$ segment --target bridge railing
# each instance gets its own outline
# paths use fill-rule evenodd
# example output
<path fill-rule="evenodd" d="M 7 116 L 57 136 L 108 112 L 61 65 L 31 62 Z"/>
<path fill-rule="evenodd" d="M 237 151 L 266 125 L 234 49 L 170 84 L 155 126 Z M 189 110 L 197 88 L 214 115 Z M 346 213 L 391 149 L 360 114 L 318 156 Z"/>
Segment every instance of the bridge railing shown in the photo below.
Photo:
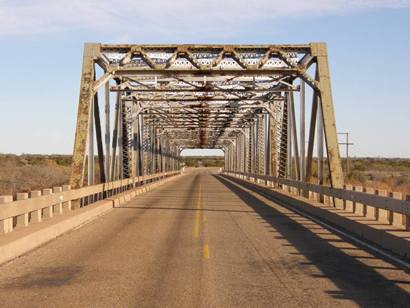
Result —
<path fill-rule="evenodd" d="M 179 171 L 159 173 L 136 177 L 131 179 L 124 179 L 106 183 L 94 185 L 72 190 L 69 185 L 33 191 L 29 193 L 18 193 L 15 200 L 10 196 L 0 196 L 0 233 L 8 233 L 19 227 L 25 227 L 33 223 L 37 223 L 49 218 L 51 218 L 55 215 L 59 215 L 66 211 L 71 211 L 77 208 L 83 207 L 96 202 L 119 194 L 146 184 L 158 181 L 181 173 Z"/>
<path fill-rule="evenodd" d="M 341 189 L 294 180 L 262 175 L 232 171 L 224 171 L 225 174 L 254 182 L 281 189 L 295 195 L 307 198 L 310 200 L 326 204 L 332 206 L 336 204 L 335 200 L 341 200 L 342 209 L 347 210 L 366 216 L 372 215 L 372 218 L 379 220 L 384 220 L 384 222 L 392 225 L 394 224 L 405 229 L 409 229 L 410 225 L 410 200 L 402 200 L 402 194 L 395 192 L 389 194 L 384 190 L 375 190 L 372 188 L 365 188 L 358 186 L 345 185 L 345 189 Z"/>

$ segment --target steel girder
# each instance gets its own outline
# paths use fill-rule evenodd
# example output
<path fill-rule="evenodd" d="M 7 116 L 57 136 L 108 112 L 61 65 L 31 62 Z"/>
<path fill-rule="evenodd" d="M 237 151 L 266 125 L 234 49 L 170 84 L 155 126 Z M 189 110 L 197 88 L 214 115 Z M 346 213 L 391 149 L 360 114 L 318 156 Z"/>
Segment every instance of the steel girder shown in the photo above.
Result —
<path fill-rule="evenodd" d="M 331 182 L 334 187 L 341 187 L 343 182 L 337 138 L 325 43 L 294 45 L 112 45 L 87 43 L 85 47 L 71 181 L 74 188 L 84 185 L 87 142 L 91 146 L 96 132 L 100 169 L 105 172 L 107 180 L 179 168 L 178 159 L 181 148 L 222 148 L 226 153 L 226 168 L 249 172 L 272 174 L 282 177 L 295 177 L 292 165 L 298 149 L 293 94 L 299 93 L 305 82 L 313 90 L 318 102 L 314 113 L 323 125 Z M 101 130 L 91 130 L 90 106 L 98 99 L 98 93 L 105 89 L 105 147 L 102 147 Z M 308 181 L 312 173 L 304 169 L 312 167 L 314 134 L 309 136 L 308 161 L 305 166 L 305 158 L 296 159 L 299 179 Z M 116 94 L 116 108 L 114 116 L 110 120 L 110 100 Z M 311 125 L 317 121 L 312 116 Z M 95 172 L 92 165 L 88 172 Z M 102 72 L 97 75 L 96 66 Z M 316 73 L 311 77 L 312 67 Z M 110 132 L 111 122 L 115 125 Z"/>

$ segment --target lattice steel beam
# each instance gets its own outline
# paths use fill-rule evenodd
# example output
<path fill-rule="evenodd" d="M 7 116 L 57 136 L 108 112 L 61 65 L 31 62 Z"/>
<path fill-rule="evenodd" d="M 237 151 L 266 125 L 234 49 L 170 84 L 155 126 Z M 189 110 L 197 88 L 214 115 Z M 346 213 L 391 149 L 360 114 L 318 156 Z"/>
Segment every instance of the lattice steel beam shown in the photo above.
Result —
<path fill-rule="evenodd" d="M 313 144 L 313 117 L 310 132 L 307 161 L 305 166 L 304 132 L 300 132 L 302 143 L 298 149 L 297 125 L 293 103 L 286 100 L 300 91 L 300 84 L 308 84 L 318 98 L 324 126 L 331 182 L 334 187 L 341 187 L 343 183 L 330 84 L 326 47 L 321 43 L 295 45 L 130 45 L 86 44 L 85 49 L 71 182 L 74 187 L 82 186 L 86 161 L 86 140 L 92 138 L 87 134 L 96 130 L 88 130 L 90 104 L 98 104 L 97 97 L 99 89 L 104 89 L 106 102 L 105 115 L 106 130 L 110 130 L 110 93 L 117 93 L 117 110 L 114 116 L 112 132 L 106 131 L 105 159 L 104 163 L 100 136 L 97 140 L 101 168 L 107 169 L 105 173 L 112 179 L 153 172 L 166 168 L 173 169 L 178 168 L 179 149 L 191 147 L 212 148 L 224 148 L 229 166 L 238 170 L 277 174 L 279 176 L 292 176 L 289 167 L 287 173 L 285 166 L 291 164 L 294 157 L 288 145 L 291 137 L 294 148 L 293 152 L 301 154 L 298 174 L 310 176 Z M 97 76 L 94 72 L 97 65 L 103 72 Z M 109 136 L 113 136 L 112 149 L 110 152 Z M 313 66 L 316 72 L 315 77 L 310 76 Z"/>

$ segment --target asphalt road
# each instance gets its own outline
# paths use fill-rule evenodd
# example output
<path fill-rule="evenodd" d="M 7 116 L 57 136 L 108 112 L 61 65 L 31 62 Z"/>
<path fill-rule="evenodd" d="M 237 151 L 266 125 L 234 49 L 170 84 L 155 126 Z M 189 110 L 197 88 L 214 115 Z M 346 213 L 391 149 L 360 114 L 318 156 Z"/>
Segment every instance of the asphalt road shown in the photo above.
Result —
<path fill-rule="evenodd" d="M 11 262 L 0 267 L 0 307 L 313 307 L 360 306 L 375 307 L 410 306 L 410 275 L 404 271 L 310 221 L 286 209 L 247 189 L 215 175 L 204 169 L 197 169 L 192 172 L 169 182 L 135 199 L 122 208 L 118 208 L 86 225 L 63 236 Z"/>

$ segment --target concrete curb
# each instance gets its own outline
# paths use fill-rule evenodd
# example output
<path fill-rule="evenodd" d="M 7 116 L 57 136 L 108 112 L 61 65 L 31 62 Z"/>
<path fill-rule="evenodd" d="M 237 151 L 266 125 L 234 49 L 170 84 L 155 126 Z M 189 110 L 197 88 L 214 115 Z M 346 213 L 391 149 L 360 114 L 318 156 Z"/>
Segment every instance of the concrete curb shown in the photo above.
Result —
<path fill-rule="evenodd" d="M 119 206 L 127 202 L 133 198 L 158 186 L 182 176 L 178 175 L 148 184 L 106 199 L 76 210 L 65 213 L 39 223 L 35 223 L 27 227 L 18 229 L 13 232 L 7 234 L 0 237 L 0 264 L 8 262 L 56 238 L 61 235 L 97 218 L 102 215 L 106 214 L 114 208 Z"/>
<path fill-rule="evenodd" d="M 357 220 L 347 217 L 350 214 L 342 210 L 296 196 L 291 195 L 279 190 L 227 175 L 222 176 L 239 184 L 244 183 L 255 186 L 264 192 L 298 210 L 319 218 L 326 222 L 336 226 L 344 230 L 348 233 L 356 235 L 359 238 L 364 239 L 376 245 L 381 248 L 392 252 L 402 257 L 410 258 L 410 232 L 403 230 L 395 230 L 393 226 L 389 225 L 374 225 L 374 221 L 364 222 L 359 222 L 360 217 L 355 217 Z"/>
<path fill-rule="evenodd" d="M 65 233 L 79 226 L 100 216 L 113 209 L 113 205 L 112 201 L 100 201 L 86 207 L 79 209 L 68 214 L 53 218 L 48 221 L 41 222 L 33 225 L 33 229 L 29 227 L 17 230 L 4 238 L 0 243 L 0 264 L 4 263 L 32 250 Z"/>
<path fill-rule="evenodd" d="M 157 182 L 150 183 L 136 188 L 133 190 L 118 194 L 118 195 L 104 199 L 106 200 L 114 202 L 113 203 L 113 207 L 119 207 L 123 204 L 129 201 L 135 197 L 141 194 L 149 191 L 158 186 L 166 183 L 172 180 L 179 178 L 182 174 L 171 177 L 167 178 L 166 178 Z"/>

